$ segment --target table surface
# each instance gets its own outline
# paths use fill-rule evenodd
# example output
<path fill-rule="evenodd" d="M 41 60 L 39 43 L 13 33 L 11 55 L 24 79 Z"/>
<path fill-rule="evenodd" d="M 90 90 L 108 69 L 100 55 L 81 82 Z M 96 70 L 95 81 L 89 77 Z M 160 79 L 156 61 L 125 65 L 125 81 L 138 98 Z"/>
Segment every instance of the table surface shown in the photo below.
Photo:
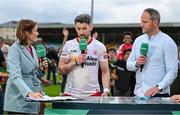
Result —
<path fill-rule="evenodd" d="M 91 114 L 149 114 L 172 114 L 172 111 L 176 112 L 180 111 L 180 103 L 173 102 L 170 98 L 168 98 L 154 97 L 147 100 L 144 100 L 138 97 L 89 97 L 85 98 L 84 99 L 84 100 L 65 101 L 56 101 L 52 102 L 52 108 L 55 109 L 72 109 L 79 110 L 77 109 L 85 110 L 89 110 L 88 113 Z"/>
<path fill-rule="evenodd" d="M 82 98 L 82 100 L 67 101 L 63 101 L 63 103 L 96 103 L 111 104 L 180 104 L 180 103 L 177 103 L 173 101 L 169 98 L 161 97 L 153 97 L 149 99 L 145 100 L 147 99 L 143 99 L 138 97 L 85 97 L 87 98 Z"/>

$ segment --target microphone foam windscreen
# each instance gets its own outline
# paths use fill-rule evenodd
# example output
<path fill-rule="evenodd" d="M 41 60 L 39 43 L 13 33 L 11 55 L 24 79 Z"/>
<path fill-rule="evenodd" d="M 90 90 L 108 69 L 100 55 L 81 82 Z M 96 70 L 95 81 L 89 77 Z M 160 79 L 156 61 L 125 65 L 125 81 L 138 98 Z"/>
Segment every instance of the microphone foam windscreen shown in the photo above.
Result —
<path fill-rule="evenodd" d="M 147 56 L 149 45 L 146 43 L 142 43 L 140 47 L 140 54 L 146 56 Z"/>
<path fill-rule="evenodd" d="M 79 47 L 81 51 L 83 51 L 87 49 L 87 40 L 85 38 L 81 38 L 80 40 Z"/>
<path fill-rule="evenodd" d="M 35 47 L 37 54 L 38 58 L 45 57 L 46 55 L 46 48 L 42 45 L 36 45 Z"/>

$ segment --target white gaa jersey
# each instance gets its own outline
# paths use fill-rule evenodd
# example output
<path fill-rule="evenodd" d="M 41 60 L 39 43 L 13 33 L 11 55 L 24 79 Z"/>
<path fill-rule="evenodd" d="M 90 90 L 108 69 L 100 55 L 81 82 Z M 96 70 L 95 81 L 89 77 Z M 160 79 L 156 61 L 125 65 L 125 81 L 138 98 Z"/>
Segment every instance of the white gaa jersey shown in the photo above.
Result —
<path fill-rule="evenodd" d="M 89 96 L 97 92 L 100 92 L 100 89 L 98 81 L 98 76 L 99 62 L 105 61 L 109 61 L 107 59 L 107 55 L 105 46 L 100 42 L 97 40 L 93 38 L 92 38 L 88 44 L 86 54 L 86 61 L 83 68 L 82 67 L 81 65 L 74 67 L 72 71 L 67 75 L 67 80 L 65 90 L 65 92 L 63 93 L 68 94 L 74 96 Z M 61 58 L 65 58 L 71 61 L 78 57 L 81 53 L 78 40 L 75 37 L 75 39 L 67 41 L 63 48 Z"/>

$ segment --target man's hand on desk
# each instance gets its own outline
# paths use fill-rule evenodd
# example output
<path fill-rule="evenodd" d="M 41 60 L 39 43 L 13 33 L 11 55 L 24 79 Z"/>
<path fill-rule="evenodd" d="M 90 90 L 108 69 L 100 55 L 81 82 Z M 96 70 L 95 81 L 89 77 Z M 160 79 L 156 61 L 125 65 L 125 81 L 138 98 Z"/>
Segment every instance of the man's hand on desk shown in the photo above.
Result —
<path fill-rule="evenodd" d="M 160 91 L 160 89 L 159 88 L 155 86 L 156 87 L 153 87 L 147 90 L 145 94 L 145 96 L 153 96 L 159 93 Z"/>
<path fill-rule="evenodd" d="M 110 90 L 108 88 L 104 88 L 104 91 L 102 95 L 100 96 L 108 96 L 110 94 Z"/>
<path fill-rule="evenodd" d="M 174 101 L 180 103 L 180 94 L 178 95 L 174 95 L 170 98 Z"/>

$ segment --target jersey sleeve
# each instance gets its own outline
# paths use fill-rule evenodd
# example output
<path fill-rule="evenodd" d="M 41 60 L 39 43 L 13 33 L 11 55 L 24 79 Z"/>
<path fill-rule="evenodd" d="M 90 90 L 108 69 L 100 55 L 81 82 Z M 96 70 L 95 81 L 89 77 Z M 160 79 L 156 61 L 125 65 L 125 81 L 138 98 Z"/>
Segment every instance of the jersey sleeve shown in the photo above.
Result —
<path fill-rule="evenodd" d="M 102 43 L 101 48 L 98 49 L 102 50 L 100 52 L 100 58 L 99 60 L 100 62 L 104 61 L 108 61 L 108 58 L 107 51 L 104 45 Z"/>
<path fill-rule="evenodd" d="M 68 53 L 69 43 L 67 41 L 62 50 L 62 52 L 60 58 L 60 59 L 63 58 L 70 59 L 69 52 Z"/>

